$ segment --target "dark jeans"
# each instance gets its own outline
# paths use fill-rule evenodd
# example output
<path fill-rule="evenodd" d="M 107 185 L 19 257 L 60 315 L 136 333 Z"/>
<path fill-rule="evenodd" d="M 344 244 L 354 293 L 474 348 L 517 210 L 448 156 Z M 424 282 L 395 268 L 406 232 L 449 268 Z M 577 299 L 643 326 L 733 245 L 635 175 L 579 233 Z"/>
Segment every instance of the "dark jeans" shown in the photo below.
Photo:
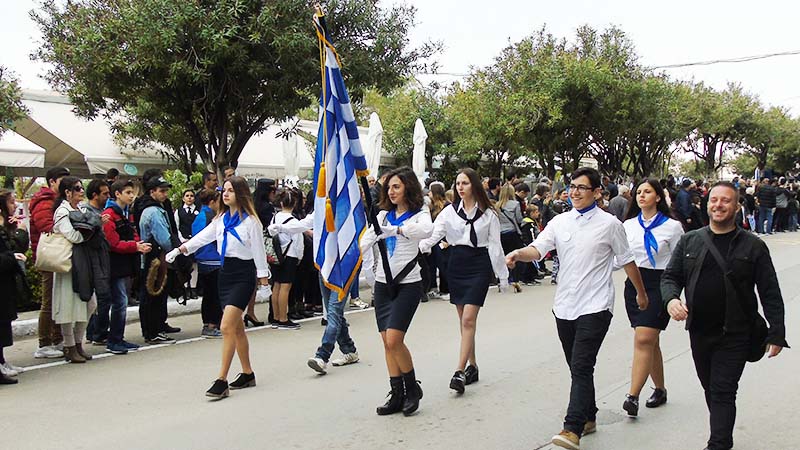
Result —
<path fill-rule="evenodd" d="M 124 331 L 126 323 L 127 305 L 128 301 L 127 292 L 127 285 L 130 279 L 126 277 L 124 278 L 112 278 L 110 281 L 111 293 L 111 297 L 107 299 L 102 299 L 98 297 L 98 306 L 95 314 L 91 316 L 87 328 L 87 336 L 89 340 L 96 341 L 102 341 L 107 339 L 109 343 L 121 343 L 124 338 Z"/>
<path fill-rule="evenodd" d="M 159 296 L 151 296 L 147 291 L 145 282 L 141 284 L 139 299 L 140 302 L 139 309 L 140 322 L 143 336 L 146 340 L 154 338 L 158 334 L 162 332 L 167 318 L 167 289 L 165 288 Z M 146 280 L 146 272 L 141 275 L 140 280 Z"/>
<path fill-rule="evenodd" d="M 563 428 L 581 437 L 586 421 L 596 421 L 597 411 L 593 376 L 595 363 L 602 343 L 608 330 L 613 315 L 610 311 L 606 310 L 596 313 L 583 315 L 574 320 L 565 320 L 556 318 L 557 330 L 571 375 L 570 399 Z"/>
<path fill-rule="evenodd" d="M 710 336 L 694 332 L 690 334 L 691 348 L 697 374 L 705 393 L 705 397 L 710 416 L 710 436 L 708 443 L 708 450 L 727 450 L 733 448 L 733 434 L 736 412 L 736 398 L 739 381 L 743 372 L 749 350 L 749 336 L 740 334 L 714 335 Z"/>
<path fill-rule="evenodd" d="M 203 293 L 201 305 L 201 319 L 204 325 L 211 324 L 215 325 L 219 327 L 221 323 L 222 313 L 222 309 L 219 298 L 218 289 L 219 266 L 211 266 L 198 263 L 198 285 L 203 285 Z"/>
<path fill-rule="evenodd" d="M 321 344 L 316 352 L 316 356 L 326 362 L 328 361 L 334 350 L 335 344 L 338 343 L 340 351 L 344 354 L 352 353 L 356 352 L 355 344 L 349 333 L 349 326 L 344 315 L 344 309 L 348 302 L 347 296 L 340 301 L 337 293 L 324 286 L 320 276 L 320 288 L 323 299 L 326 303 L 327 319 L 327 324 L 323 335 Z"/>

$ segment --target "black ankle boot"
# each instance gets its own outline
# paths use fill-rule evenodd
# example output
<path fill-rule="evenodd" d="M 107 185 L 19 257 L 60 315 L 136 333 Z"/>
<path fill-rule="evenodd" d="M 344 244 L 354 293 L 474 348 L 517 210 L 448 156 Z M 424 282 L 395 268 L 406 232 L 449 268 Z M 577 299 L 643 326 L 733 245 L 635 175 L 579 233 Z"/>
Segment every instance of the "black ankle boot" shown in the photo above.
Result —
<path fill-rule="evenodd" d="M 402 377 L 390 377 L 390 383 L 391 389 L 388 395 L 387 401 L 384 405 L 377 407 L 377 415 L 390 415 L 399 412 L 403 409 L 404 397 L 404 385 Z"/>
<path fill-rule="evenodd" d="M 402 409 L 405 416 L 411 415 L 416 412 L 419 406 L 419 401 L 424 396 L 420 385 L 420 381 L 416 380 L 413 368 L 409 373 L 403 374 L 403 380 L 405 387 L 405 398 Z"/>

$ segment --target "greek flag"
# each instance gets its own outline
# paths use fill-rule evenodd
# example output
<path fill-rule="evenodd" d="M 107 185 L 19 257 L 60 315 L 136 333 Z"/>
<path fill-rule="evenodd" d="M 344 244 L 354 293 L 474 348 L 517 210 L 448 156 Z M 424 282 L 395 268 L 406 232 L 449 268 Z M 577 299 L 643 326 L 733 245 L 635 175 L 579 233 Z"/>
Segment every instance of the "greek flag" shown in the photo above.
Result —
<path fill-rule="evenodd" d="M 340 301 L 347 297 L 351 284 L 357 275 L 362 261 L 359 242 L 367 226 L 365 211 L 357 177 L 367 175 L 367 163 L 360 142 L 352 107 L 343 80 L 337 53 L 327 37 L 323 16 L 314 16 L 319 40 L 322 72 L 322 94 L 320 98 L 320 120 L 315 159 L 314 178 L 315 207 L 314 214 L 314 245 L 315 263 L 326 286 L 337 293 Z"/>

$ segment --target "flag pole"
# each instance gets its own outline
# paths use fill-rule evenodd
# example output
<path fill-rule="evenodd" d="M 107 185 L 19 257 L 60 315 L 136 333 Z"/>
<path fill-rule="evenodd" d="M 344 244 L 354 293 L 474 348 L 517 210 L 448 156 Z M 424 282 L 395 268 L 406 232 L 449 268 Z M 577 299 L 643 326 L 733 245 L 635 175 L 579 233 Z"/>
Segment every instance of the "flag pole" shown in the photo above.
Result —
<path fill-rule="evenodd" d="M 322 30 L 322 36 L 318 34 L 320 49 L 323 98 L 322 97 L 323 108 L 325 108 L 325 95 L 324 91 L 326 87 L 325 49 L 328 44 L 332 47 L 328 38 L 328 33 L 325 18 L 325 14 L 320 3 L 315 3 L 315 10 L 317 22 Z M 371 191 L 366 177 L 368 173 L 358 177 L 364 194 L 365 208 L 368 222 L 372 227 L 377 237 L 383 233 L 380 224 L 377 219 L 377 212 L 374 207 Z M 395 290 L 385 240 L 377 239 L 378 246 L 387 283 L 387 290 L 390 298 L 394 298 Z M 327 128 L 325 132 L 323 147 L 325 152 L 327 152 Z M 336 58 L 340 68 L 343 67 L 337 53 L 332 49 Z M 320 178 L 324 181 L 324 172 L 322 172 L 323 165 L 321 165 Z M 327 114 L 323 111 L 323 121 L 325 121 Z M 318 194 L 320 191 L 320 181 L 318 178 Z"/>

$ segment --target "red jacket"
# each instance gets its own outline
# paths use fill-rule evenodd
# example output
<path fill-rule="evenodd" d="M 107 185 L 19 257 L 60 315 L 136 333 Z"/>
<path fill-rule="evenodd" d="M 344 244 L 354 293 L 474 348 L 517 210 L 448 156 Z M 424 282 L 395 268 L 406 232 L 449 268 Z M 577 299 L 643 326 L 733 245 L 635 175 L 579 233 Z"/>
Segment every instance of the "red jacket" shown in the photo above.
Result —
<path fill-rule="evenodd" d="M 41 233 L 47 233 L 52 231 L 54 214 L 53 208 L 55 200 L 57 196 L 56 192 L 47 187 L 42 187 L 33 197 L 29 203 L 30 219 L 30 237 L 33 256 L 35 258 L 37 248 Z"/>
<path fill-rule="evenodd" d="M 124 220 L 124 216 L 120 214 L 119 208 L 109 207 L 104 210 L 103 214 L 109 215 L 111 219 L 103 225 L 103 230 L 109 245 L 110 252 L 124 254 L 138 253 L 137 244 L 139 237 L 134 228 L 133 231 L 133 240 L 121 240 L 120 236 L 117 230 L 117 222 Z M 129 214 L 128 221 L 132 224 L 134 223 L 132 214 Z"/>

